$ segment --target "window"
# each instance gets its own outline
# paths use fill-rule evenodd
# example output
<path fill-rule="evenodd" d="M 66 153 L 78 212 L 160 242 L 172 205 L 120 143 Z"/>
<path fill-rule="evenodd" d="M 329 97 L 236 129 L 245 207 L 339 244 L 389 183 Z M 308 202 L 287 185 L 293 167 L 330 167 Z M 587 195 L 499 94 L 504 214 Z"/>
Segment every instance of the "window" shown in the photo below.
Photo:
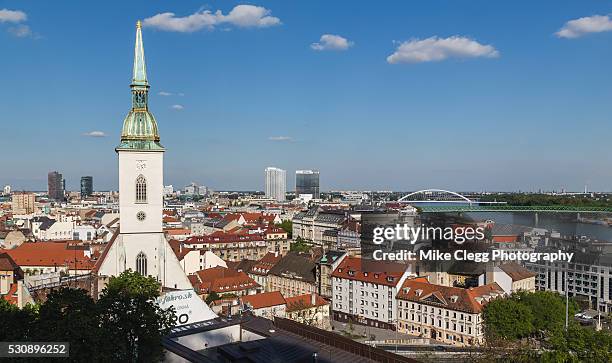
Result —
<path fill-rule="evenodd" d="M 141 252 L 137 255 L 136 260 L 136 271 L 142 275 L 143 276 L 147 276 L 147 259 L 146 255 L 142 252 Z"/>
<path fill-rule="evenodd" d="M 146 179 L 143 175 L 139 175 L 136 180 L 136 203 L 147 203 L 147 190 Z"/>

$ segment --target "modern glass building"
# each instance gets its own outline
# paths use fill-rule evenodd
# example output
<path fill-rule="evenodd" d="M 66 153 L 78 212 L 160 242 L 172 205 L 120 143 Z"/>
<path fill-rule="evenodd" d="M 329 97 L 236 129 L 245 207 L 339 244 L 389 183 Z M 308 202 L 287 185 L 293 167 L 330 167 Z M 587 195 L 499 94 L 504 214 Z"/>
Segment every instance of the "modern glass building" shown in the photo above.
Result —
<path fill-rule="evenodd" d="M 273 167 L 269 167 L 265 169 L 265 187 L 266 197 L 274 199 L 278 201 L 285 201 L 286 193 L 286 172 L 285 170 Z"/>
<path fill-rule="evenodd" d="M 296 197 L 299 197 L 301 195 L 310 194 L 315 200 L 320 198 L 319 170 L 296 170 Z"/>
<path fill-rule="evenodd" d="M 93 177 L 91 176 L 83 176 L 82 178 L 81 176 L 80 184 L 81 198 L 85 198 L 91 196 L 93 193 Z"/>

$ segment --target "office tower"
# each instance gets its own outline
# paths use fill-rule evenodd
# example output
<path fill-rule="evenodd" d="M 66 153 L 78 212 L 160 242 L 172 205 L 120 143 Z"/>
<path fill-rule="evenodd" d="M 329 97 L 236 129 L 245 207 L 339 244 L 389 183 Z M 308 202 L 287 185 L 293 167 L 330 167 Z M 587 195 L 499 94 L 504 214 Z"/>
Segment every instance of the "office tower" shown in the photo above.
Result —
<path fill-rule="evenodd" d="M 311 195 L 315 199 L 320 199 L 319 180 L 319 170 L 296 170 L 296 197 L 299 197 L 301 195 Z"/>
<path fill-rule="evenodd" d="M 48 197 L 57 201 L 64 201 L 64 190 L 65 183 L 62 174 L 56 171 L 48 172 Z"/>
<path fill-rule="evenodd" d="M 15 214 L 30 214 L 34 213 L 35 209 L 35 197 L 34 193 L 22 192 L 17 192 L 12 194 L 12 212 Z"/>
<path fill-rule="evenodd" d="M 4 194 L 7 195 L 11 194 L 11 186 L 9 185 L 5 185 L 4 188 Z"/>
<path fill-rule="evenodd" d="M 93 177 L 91 176 L 82 176 L 81 179 L 80 184 L 81 198 L 86 198 L 92 195 L 93 193 Z"/>
<path fill-rule="evenodd" d="M 266 197 L 274 199 L 281 202 L 285 200 L 286 192 L 286 172 L 285 170 L 273 167 L 269 167 L 265 169 L 265 189 Z"/>

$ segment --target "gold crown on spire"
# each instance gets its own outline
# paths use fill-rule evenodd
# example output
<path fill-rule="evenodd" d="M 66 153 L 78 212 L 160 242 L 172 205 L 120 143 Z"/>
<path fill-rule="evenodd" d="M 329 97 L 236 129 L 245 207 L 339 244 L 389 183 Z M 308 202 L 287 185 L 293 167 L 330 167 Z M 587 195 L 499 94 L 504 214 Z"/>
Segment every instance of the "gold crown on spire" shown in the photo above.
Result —
<path fill-rule="evenodd" d="M 141 22 L 139 19 L 136 24 L 137 29 L 138 28 L 141 28 Z"/>

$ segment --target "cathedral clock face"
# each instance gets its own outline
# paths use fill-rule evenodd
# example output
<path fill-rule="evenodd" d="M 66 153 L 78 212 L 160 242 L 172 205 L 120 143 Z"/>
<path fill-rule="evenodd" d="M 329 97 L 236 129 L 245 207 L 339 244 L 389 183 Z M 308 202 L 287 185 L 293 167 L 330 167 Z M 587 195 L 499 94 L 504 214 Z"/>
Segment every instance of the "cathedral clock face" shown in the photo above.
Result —
<path fill-rule="evenodd" d="M 145 212 L 141 211 L 139 211 L 136 216 L 139 221 L 144 221 L 146 217 L 146 216 Z"/>

